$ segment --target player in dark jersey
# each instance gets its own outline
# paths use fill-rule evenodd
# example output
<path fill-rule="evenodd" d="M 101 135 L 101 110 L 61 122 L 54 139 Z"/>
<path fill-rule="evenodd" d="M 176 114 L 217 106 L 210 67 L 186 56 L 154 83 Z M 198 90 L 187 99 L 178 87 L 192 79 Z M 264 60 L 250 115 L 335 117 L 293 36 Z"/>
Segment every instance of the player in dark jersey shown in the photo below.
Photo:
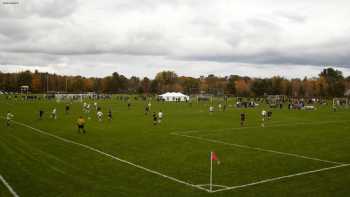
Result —
<path fill-rule="evenodd" d="M 44 111 L 43 110 L 39 110 L 39 119 L 43 119 L 42 118 L 44 114 Z"/>
<path fill-rule="evenodd" d="M 131 103 L 129 101 L 127 107 L 128 105 L 128 109 L 132 108 L 131 107 Z"/>
<path fill-rule="evenodd" d="M 272 111 L 268 111 L 267 113 L 267 117 L 269 121 L 270 120 L 272 116 Z"/>
<path fill-rule="evenodd" d="M 149 111 L 149 107 L 147 105 L 145 108 L 145 115 L 148 115 Z"/>
<path fill-rule="evenodd" d="M 109 109 L 108 114 L 108 120 L 112 120 L 112 113 L 111 109 Z"/>
<path fill-rule="evenodd" d="M 244 126 L 245 121 L 246 117 L 245 113 L 243 111 L 240 115 L 240 125 L 243 126 Z"/>
<path fill-rule="evenodd" d="M 153 125 L 157 125 L 157 116 L 155 111 L 153 114 Z"/>
<path fill-rule="evenodd" d="M 66 104 L 65 109 L 65 114 L 68 114 L 70 109 L 70 108 L 69 104 Z"/>

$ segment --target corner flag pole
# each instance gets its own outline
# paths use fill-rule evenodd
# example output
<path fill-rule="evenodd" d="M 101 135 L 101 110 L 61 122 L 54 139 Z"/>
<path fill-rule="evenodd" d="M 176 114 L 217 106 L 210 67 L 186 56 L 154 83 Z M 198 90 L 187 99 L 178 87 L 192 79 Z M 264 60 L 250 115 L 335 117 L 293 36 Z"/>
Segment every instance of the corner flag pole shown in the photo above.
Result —
<path fill-rule="evenodd" d="M 210 157 L 210 192 L 212 192 L 212 181 L 213 167 L 213 152 L 211 152 Z"/>

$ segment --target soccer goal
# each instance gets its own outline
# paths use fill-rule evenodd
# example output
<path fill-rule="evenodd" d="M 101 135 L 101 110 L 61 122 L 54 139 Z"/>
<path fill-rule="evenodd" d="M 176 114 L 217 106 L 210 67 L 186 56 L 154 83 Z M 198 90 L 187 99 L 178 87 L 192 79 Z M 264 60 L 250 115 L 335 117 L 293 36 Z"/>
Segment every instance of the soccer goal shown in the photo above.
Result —
<path fill-rule="evenodd" d="M 349 99 L 347 98 L 333 98 L 333 107 L 341 107 L 348 108 L 349 106 Z"/>

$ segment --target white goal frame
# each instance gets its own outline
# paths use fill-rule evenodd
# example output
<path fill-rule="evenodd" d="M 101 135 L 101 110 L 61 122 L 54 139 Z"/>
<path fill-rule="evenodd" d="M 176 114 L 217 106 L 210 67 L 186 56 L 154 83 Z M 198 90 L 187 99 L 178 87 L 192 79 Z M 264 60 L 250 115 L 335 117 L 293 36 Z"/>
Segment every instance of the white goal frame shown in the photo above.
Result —
<path fill-rule="evenodd" d="M 349 106 L 349 99 L 345 97 L 341 98 L 333 98 L 332 105 L 334 107 L 343 107 L 348 108 Z"/>

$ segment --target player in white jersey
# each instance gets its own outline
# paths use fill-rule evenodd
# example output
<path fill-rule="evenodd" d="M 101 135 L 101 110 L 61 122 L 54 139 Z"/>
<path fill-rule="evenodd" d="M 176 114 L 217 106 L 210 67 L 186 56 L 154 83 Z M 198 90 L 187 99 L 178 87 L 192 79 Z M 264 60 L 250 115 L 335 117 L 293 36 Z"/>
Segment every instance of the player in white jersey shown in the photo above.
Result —
<path fill-rule="evenodd" d="M 266 125 L 264 124 L 265 122 L 267 112 L 264 110 L 263 109 L 261 113 L 262 117 L 262 121 L 261 126 L 263 127 Z"/>
<path fill-rule="evenodd" d="M 97 112 L 97 117 L 100 122 L 102 121 L 102 119 L 103 113 L 100 111 Z"/>
<path fill-rule="evenodd" d="M 83 111 L 86 112 L 87 103 L 85 101 L 83 104 Z"/>
<path fill-rule="evenodd" d="M 56 108 L 53 108 L 52 113 L 51 111 L 51 116 L 53 119 L 57 119 L 57 112 Z"/>
<path fill-rule="evenodd" d="M 163 112 L 161 111 L 159 111 L 158 116 L 158 123 L 160 124 L 163 118 Z"/>
<path fill-rule="evenodd" d="M 6 116 L 6 125 L 9 126 L 10 126 L 12 119 L 14 116 L 9 110 Z"/>
<path fill-rule="evenodd" d="M 87 104 L 86 107 L 86 113 L 90 113 L 90 104 Z"/>
<path fill-rule="evenodd" d="M 210 114 L 212 114 L 214 111 L 214 107 L 212 106 L 210 106 L 209 109 Z"/>

